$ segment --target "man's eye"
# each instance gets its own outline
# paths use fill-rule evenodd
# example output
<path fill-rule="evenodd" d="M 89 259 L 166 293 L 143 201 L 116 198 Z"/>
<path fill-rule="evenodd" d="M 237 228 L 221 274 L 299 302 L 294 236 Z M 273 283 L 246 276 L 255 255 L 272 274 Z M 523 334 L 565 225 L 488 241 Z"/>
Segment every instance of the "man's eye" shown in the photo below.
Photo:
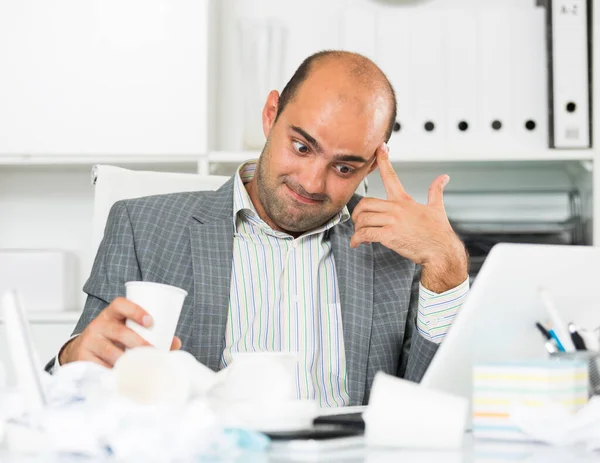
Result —
<path fill-rule="evenodd" d="M 296 151 L 302 154 L 306 154 L 309 152 L 309 148 L 305 145 L 302 143 L 297 141 L 293 141 L 293 145 Z"/>
<path fill-rule="evenodd" d="M 336 165 L 335 167 L 338 171 L 340 173 L 344 175 L 349 175 L 353 173 L 354 171 L 354 169 L 346 165 Z"/>

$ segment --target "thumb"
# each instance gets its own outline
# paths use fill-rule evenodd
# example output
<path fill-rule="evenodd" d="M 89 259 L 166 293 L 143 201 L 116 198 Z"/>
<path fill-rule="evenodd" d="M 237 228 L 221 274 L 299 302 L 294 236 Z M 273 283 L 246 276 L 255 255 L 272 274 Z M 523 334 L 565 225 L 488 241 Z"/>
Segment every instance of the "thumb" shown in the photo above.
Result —
<path fill-rule="evenodd" d="M 449 183 L 450 177 L 446 174 L 437 177 L 430 186 L 428 193 L 428 200 L 427 204 L 431 206 L 444 207 L 443 196 L 445 186 Z"/>
<path fill-rule="evenodd" d="M 174 336 L 173 339 L 170 349 L 171 351 L 175 350 L 179 350 L 181 348 L 182 344 L 181 340 L 176 336 Z"/>

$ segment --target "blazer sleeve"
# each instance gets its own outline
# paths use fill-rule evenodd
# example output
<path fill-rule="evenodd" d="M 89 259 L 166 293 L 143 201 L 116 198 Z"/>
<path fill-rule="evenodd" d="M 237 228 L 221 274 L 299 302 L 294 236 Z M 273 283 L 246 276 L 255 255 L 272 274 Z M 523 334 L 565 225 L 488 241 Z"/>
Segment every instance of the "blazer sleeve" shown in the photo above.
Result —
<path fill-rule="evenodd" d="M 421 336 L 416 327 L 416 322 L 418 309 L 419 285 L 421 274 L 421 267 L 417 265 L 415 272 L 411 288 L 411 295 L 408 316 L 401 357 L 399 364 L 398 376 L 402 378 L 419 383 L 438 349 L 438 344 L 430 341 Z"/>
<path fill-rule="evenodd" d="M 80 334 L 93 319 L 115 298 L 125 295 L 125 282 L 141 280 L 141 273 L 136 254 L 134 235 L 126 201 L 118 201 L 110 210 L 104 235 L 94 262 L 90 277 L 84 285 L 83 290 L 87 295 L 86 301 L 83 312 L 78 321 L 72 335 Z M 51 372 L 55 360 L 53 357 L 45 367 L 46 371 Z"/>

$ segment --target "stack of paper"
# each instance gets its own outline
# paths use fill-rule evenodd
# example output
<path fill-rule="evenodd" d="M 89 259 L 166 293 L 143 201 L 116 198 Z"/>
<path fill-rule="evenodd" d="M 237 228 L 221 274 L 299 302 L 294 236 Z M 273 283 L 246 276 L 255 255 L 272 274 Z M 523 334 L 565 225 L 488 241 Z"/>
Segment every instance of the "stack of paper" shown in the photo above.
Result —
<path fill-rule="evenodd" d="M 463 446 L 465 425 L 468 417 L 468 400 L 463 397 L 423 387 L 413 382 L 386 374 L 380 371 L 375 376 L 367 409 L 362 416 L 365 422 L 365 439 L 367 446 L 374 447 L 430 450 L 460 450 Z M 394 457 L 389 461 L 397 461 Z"/>
<path fill-rule="evenodd" d="M 588 372 L 586 363 L 579 360 L 560 361 L 549 359 L 546 360 L 533 360 L 508 363 L 481 364 L 474 367 L 473 378 L 474 382 L 473 393 L 473 432 L 475 437 L 508 440 L 528 440 L 532 439 L 515 424 L 514 411 L 525 406 L 543 409 L 550 405 L 560 405 L 573 414 L 588 402 Z"/>

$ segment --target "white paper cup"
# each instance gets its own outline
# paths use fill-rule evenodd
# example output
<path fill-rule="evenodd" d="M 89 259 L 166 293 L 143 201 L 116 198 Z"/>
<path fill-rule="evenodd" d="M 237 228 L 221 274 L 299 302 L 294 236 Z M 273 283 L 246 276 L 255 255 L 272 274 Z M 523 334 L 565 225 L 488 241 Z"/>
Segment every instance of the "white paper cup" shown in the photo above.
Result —
<path fill-rule="evenodd" d="M 126 298 L 143 308 L 153 318 L 153 324 L 150 328 L 146 328 L 129 319 L 126 321 L 126 325 L 155 347 L 162 350 L 169 351 L 171 346 L 179 318 L 187 292 L 178 287 L 152 282 L 132 281 L 125 283 L 126 291 Z"/>

